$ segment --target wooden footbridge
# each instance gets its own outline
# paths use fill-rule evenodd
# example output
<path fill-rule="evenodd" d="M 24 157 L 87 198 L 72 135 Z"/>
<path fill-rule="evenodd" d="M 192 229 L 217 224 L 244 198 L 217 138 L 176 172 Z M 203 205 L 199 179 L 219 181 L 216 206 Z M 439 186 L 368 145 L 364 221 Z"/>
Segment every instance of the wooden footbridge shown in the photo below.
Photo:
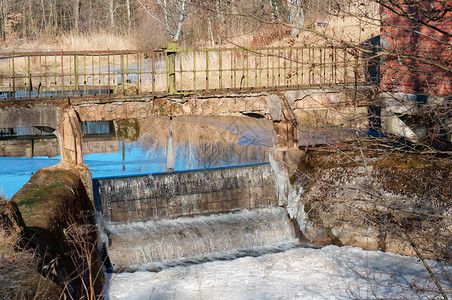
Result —
<path fill-rule="evenodd" d="M 323 109 L 332 105 L 358 106 L 348 101 L 356 98 L 344 96 L 350 88 L 356 93 L 357 87 L 364 85 L 368 77 L 364 67 L 371 62 L 359 56 L 357 51 L 351 48 L 335 47 L 292 47 L 193 49 L 178 49 L 176 43 L 167 43 L 162 49 L 151 51 L 61 51 L 0 53 L 0 128 L 31 127 L 45 128 L 50 132 L 56 132 L 60 142 L 61 160 L 73 164 L 83 164 L 80 122 L 151 118 L 157 115 L 189 115 L 206 116 L 244 114 L 265 117 L 272 120 L 277 137 L 275 147 L 284 149 L 298 147 L 297 132 L 298 125 L 296 110 L 318 109 L 317 104 L 323 105 Z"/>
<path fill-rule="evenodd" d="M 366 78 L 364 67 L 368 62 L 358 55 L 357 51 L 351 48 L 339 47 L 287 47 L 239 48 L 178 49 L 176 43 L 167 43 L 162 49 L 151 51 L 137 50 L 76 51 L 16 52 L 0 53 L 0 104 L 28 100 L 38 101 L 63 99 L 92 100 L 145 98 L 152 99 L 158 97 L 257 91 L 271 91 L 289 89 L 340 87 L 363 85 Z"/>

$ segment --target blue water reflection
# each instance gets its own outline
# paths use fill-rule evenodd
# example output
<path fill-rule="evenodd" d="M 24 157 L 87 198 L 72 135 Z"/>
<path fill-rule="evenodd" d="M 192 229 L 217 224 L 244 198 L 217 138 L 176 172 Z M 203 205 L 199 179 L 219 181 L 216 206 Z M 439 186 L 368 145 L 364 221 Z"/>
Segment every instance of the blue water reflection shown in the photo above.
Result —
<path fill-rule="evenodd" d="M 115 153 L 101 153 L 85 155 L 84 158 L 85 162 L 90 168 L 94 178 L 98 178 L 141 175 L 168 172 L 166 147 L 157 147 L 149 148 L 138 141 L 130 143 L 124 142 L 119 142 L 119 151 Z M 253 146 L 225 145 L 220 143 L 180 143 L 175 146 L 175 162 L 174 171 L 180 171 L 230 166 L 263 162 L 267 161 L 267 149 Z"/>
<path fill-rule="evenodd" d="M 38 169 L 51 166 L 57 164 L 60 160 L 59 156 L 50 158 L 46 157 L 37 157 L 29 158 L 21 157 L 17 158 L 7 157 L 0 157 L 0 192 L 4 198 L 10 199 L 31 177 Z"/>
<path fill-rule="evenodd" d="M 110 130 L 114 130 L 112 124 L 99 124 L 93 123 L 82 126 L 85 133 L 84 144 L 83 148 L 85 152 L 84 161 L 90 168 L 94 179 L 98 178 L 140 175 L 168 172 L 167 151 L 169 142 L 166 138 L 150 136 L 140 137 L 135 141 L 122 141 Z M 215 141 L 196 141 L 192 139 L 187 139 L 173 144 L 175 153 L 174 171 L 180 171 L 231 166 L 264 162 L 268 161 L 268 147 L 261 147 L 249 142 L 245 143 L 240 139 L 234 143 Z M 51 158 L 44 156 L 37 157 L 0 157 L 0 194 L 9 199 L 25 184 L 38 169 L 51 166 L 59 163 L 61 157 L 55 156 Z M 34 142 L 35 151 L 38 143 Z M 18 142 L 14 147 L 22 144 Z M 24 143 L 22 147 L 26 147 Z"/>

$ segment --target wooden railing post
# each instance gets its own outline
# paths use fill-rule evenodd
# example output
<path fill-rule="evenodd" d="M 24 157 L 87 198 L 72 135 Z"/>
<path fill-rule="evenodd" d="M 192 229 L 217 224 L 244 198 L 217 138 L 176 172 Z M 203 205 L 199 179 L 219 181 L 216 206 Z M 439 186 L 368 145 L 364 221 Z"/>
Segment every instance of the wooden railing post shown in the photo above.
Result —
<path fill-rule="evenodd" d="M 12 58 L 12 66 L 11 70 L 12 84 L 12 95 L 13 101 L 15 98 L 16 89 L 15 84 L 15 60 L 14 51 L 13 51 L 11 56 Z"/>
<path fill-rule="evenodd" d="M 75 87 L 74 87 L 76 95 L 80 93 L 79 89 L 79 85 L 78 62 L 78 55 L 77 52 L 74 56 L 74 81 Z"/>
<path fill-rule="evenodd" d="M 177 43 L 175 42 L 169 42 L 165 44 L 162 48 L 165 52 L 166 60 L 166 67 L 167 89 L 167 94 L 172 95 L 176 94 L 176 85 L 175 58 L 177 50 Z"/>

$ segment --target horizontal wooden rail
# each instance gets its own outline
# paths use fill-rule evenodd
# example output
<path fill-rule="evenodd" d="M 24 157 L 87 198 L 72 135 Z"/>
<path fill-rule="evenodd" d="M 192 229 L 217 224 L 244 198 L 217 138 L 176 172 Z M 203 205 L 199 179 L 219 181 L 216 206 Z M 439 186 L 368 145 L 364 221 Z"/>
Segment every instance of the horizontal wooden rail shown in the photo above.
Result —
<path fill-rule="evenodd" d="M 162 49 L 150 51 L 142 50 L 63 51 L 17 52 L 0 53 L 0 101 L 28 99 L 115 97 L 138 95 L 145 96 L 184 94 L 196 94 L 234 90 L 258 90 L 288 88 L 343 86 L 362 84 L 366 79 L 364 67 L 366 59 L 360 56 L 355 49 L 343 47 L 281 47 L 235 48 L 179 49 L 175 43 L 167 43 Z"/>

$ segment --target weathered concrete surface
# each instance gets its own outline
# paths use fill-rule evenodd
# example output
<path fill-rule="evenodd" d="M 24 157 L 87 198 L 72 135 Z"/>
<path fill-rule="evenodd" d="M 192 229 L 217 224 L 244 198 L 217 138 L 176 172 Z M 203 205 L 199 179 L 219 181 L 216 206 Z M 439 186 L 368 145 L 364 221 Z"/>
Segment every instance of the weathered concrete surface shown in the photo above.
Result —
<path fill-rule="evenodd" d="M 367 126 L 367 118 L 368 114 L 367 109 L 364 104 L 367 96 L 366 91 L 359 91 L 359 93 L 353 93 L 347 90 L 309 89 L 304 90 L 292 91 L 283 92 L 285 97 L 293 109 L 297 117 L 299 124 L 302 124 L 302 127 L 311 126 L 338 126 L 363 128 Z"/>
<path fill-rule="evenodd" d="M 306 180 L 306 191 L 301 198 L 308 216 L 305 237 L 313 243 L 357 246 L 366 249 L 386 251 L 414 256 L 414 251 L 406 237 L 404 231 L 409 234 L 425 257 L 451 261 L 452 245 L 452 170 L 452 163 L 451 159 L 432 158 L 408 154 L 380 153 L 364 149 L 368 166 L 366 170 L 358 150 L 346 145 L 335 145 L 342 152 L 320 151 L 310 151 L 302 158 L 297 175 L 293 180 Z M 403 229 L 397 224 L 394 214 L 401 220 Z"/>
<path fill-rule="evenodd" d="M 225 93 L 216 95 L 187 96 L 177 101 L 169 98 L 160 98 L 151 100 L 130 98 L 131 99 L 106 99 L 88 102 L 72 101 L 44 104 L 5 106 L 0 107 L 0 128 L 40 126 L 58 129 L 58 135 L 60 144 L 61 162 L 73 164 L 83 164 L 83 158 L 81 154 L 81 132 L 77 122 L 82 121 L 95 121 L 141 119 L 147 119 L 157 116 L 214 116 L 249 115 L 262 116 L 272 120 L 278 138 L 274 146 L 281 148 L 292 148 L 297 147 L 297 132 L 298 124 L 307 125 L 336 125 L 358 127 L 367 125 L 367 108 L 356 108 L 356 95 L 351 95 L 348 90 L 338 89 L 323 90 L 317 89 L 287 91 L 278 93 L 266 92 L 242 94 Z"/>
<path fill-rule="evenodd" d="M 438 150 L 449 151 L 452 149 L 452 103 L 450 96 L 421 95 L 417 94 L 403 93 L 379 93 L 376 98 L 381 105 L 381 127 L 386 134 L 407 138 L 412 141 L 426 144 Z"/>
<path fill-rule="evenodd" d="M 61 162 L 74 165 L 83 165 L 82 138 L 82 132 L 79 119 L 75 110 L 72 106 L 68 108 L 61 108 L 59 114 L 58 135 L 60 143 L 60 148 Z"/>
<path fill-rule="evenodd" d="M 280 100 L 278 96 L 276 95 L 270 95 L 266 97 L 266 101 L 267 108 L 265 112 L 265 113 L 269 114 L 269 115 L 273 121 L 280 121 L 281 119 L 282 109 Z"/>
<path fill-rule="evenodd" d="M 0 128 L 28 127 L 41 126 L 56 129 L 58 128 L 58 106 L 51 104 L 37 104 L 35 105 L 25 105 L 3 106 L 0 107 Z"/>
<path fill-rule="evenodd" d="M 140 101 L 78 104 L 75 108 L 80 117 L 81 121 L 96 121 L 130 119 L 145 119 L 153 116 L 166 115 L 178 116 L 182 115 L 201 116 L 213 116 L 230 115 L 246 113 L 259 113 L 274 121 L 280 121 L 282 107 L 280 101 L 280 97 L 275 93 L 263 93 L 206 95 L 201 97 L 189 96 L 183 98 L 183 101 L 173 101 L 169 99 L 157 99 L 149 101 Z M 344 107 L 357 104 L 352 99 L 352 95 L 347 91 L 334 89 L 330 90 L 308 89 L 310 90 L 303 90 L 287 91 L 282 94 L 287 100 L 290 106 L 294 110 L 322 110 L 328 107 Z"/>
<path fill-rule="evenodd" d="M 23 236 L 23 246 L 36 252 L 37 261 L 35 267 L 42 273 L 58 285 L 68 298 L 79 299 L 91 293 L 98 295 L 102 292 L 102 275 L 101 264 L 97 252 L 94 210 L 80 174 L 80 170 L 73 166 L 58 165 L 53 167 L 38 170 L 29 181 L 12 199 L 18 206 L 25 224 Z M 50 295 L 47 299 L 58 299 L 62 294 Z M 94 290 L 86 291 L 86 287 L 90 287 L 90 279 L 93 285 Z M 88 276 L 90 272 L 96 278 L 91 280 Z"/>
<path fill-rule="evenodd" d="M 275 206 L 277 202 L 272 174 L 269 164 L 230 168 L 161 174 L 149 176 L 140 176 L 123 178 L 103 179 L 98 179 L 94 181 L 96 209 L 102 212 L 105 220 L 113 222 L 125 222 L 145 220 L 155 220 L 210 213 L 216 213 L 225 212 L 236 209 L 258 208 Z"/>
<path fill-rule="evenodd" d="M 265 113 L 266 109 L 266 100 L 265 95 L 259 94 L 254 95 L 216 96 L 200 98 L 192 97 L 187 97 L 184 102 L 177 102 L 167 99 L 157 99 L 153 101 L 145 102 L 118 102 L 99 104 L 84 104 L 75 107 L 82 121 L 97 121 L 110 120 L 133 119 L 146 119 L 155 116 L 179 116 L 183 115 L 200 116 L 216 116 L 240 114 L 244 112 L 258 112 Z"/>

